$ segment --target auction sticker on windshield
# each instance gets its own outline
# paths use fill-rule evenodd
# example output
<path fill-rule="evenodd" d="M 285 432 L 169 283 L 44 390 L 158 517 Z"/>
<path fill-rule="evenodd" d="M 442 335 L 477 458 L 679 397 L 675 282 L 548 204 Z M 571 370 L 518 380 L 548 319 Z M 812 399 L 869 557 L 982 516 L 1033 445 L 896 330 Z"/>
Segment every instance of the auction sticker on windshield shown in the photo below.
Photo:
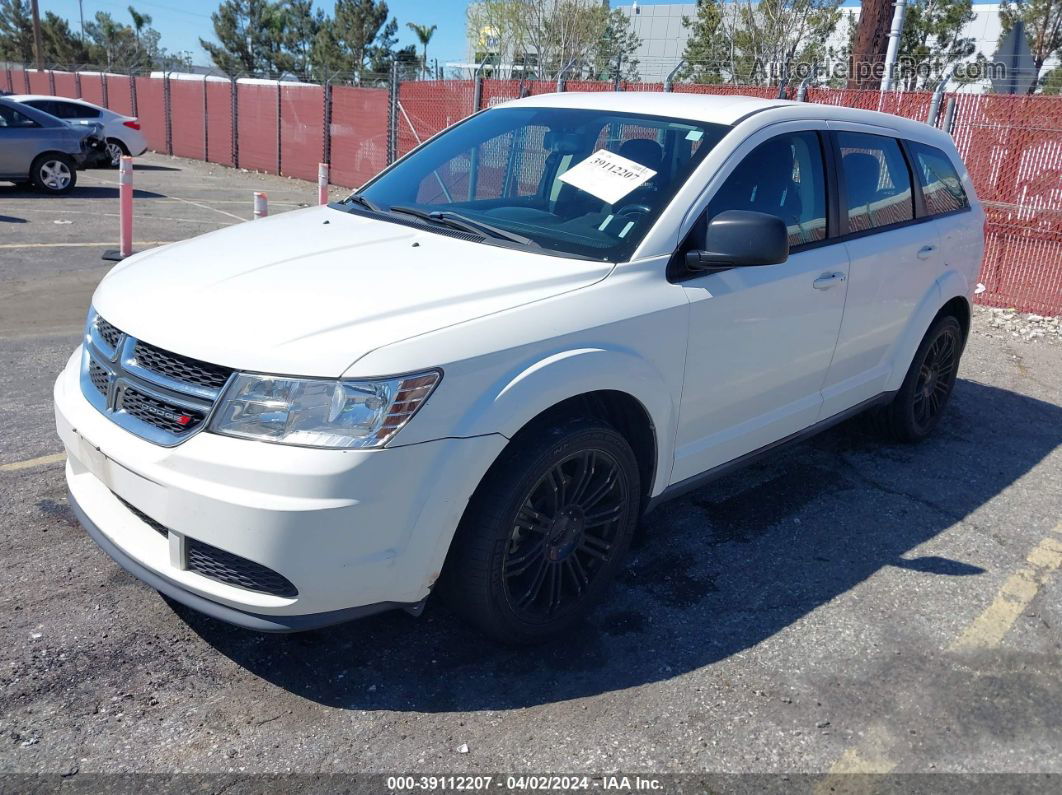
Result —
<path fill-rule="evenodd" d="M 609 204 L 614 204 L 655 175 L 656 171 L 615 153 L 602 149 L 594 153 L 561 175 L 559 179 L 564 182 L 589 193 Z"/>

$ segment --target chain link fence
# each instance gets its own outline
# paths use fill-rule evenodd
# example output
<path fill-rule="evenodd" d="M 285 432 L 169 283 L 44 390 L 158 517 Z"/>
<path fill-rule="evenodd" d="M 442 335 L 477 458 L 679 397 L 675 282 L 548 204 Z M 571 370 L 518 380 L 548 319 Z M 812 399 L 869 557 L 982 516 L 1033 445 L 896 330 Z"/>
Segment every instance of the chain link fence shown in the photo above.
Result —
<path fill-rule="evenodd" d="M 396 74 L 372 81 L 373 86 L 315 84 L 207 75 L 128 76 L 103 72 L 36 70 L 9 65 L 0 68 L 0 89 L 12 92 L 78 97 L 139 119 L 151 148 L 159 152 L 311 180 L 316 179 L 318 162 L 330 162 L 333 183 L 356 187 L 429 137 L 474 112 L 514 98 L 557 91 L 599 91 L 628 90 L 779 97 L 778 87 L 721 85 L 484 79 L 399 81 Z M 986 289 L 976 298 L 980 303 L 1042 314 L 1062 314 L 1062 97 L 951 93 L 935 97 L 929 92 L 880 92 L 821 87 L 789 88 L 782 91 L 790 99 L 882 111 L 942 125 L 952 133 L 987 212 L 985 257 L 980 278 Z"/>

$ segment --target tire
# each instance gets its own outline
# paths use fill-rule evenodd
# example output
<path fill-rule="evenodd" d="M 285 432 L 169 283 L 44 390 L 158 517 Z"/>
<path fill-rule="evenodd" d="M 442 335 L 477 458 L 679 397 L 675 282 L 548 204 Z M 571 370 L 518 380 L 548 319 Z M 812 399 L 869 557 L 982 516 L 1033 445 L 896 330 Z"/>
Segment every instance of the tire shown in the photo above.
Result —
<path fill-rule="evenodd" d="M 903 442 L 918 442 L 928 437 L 937 425 L 947 406 L 956 378 L 964 341 L 961 326 L 955 317 L 947 315 L 936 320 L 924 337 L 915 355 L 899 391 L 883 410 L 881 418 L 885 432 L 893 439 Z"/>
<path fill-rule="evenodd" d="M 68 193 L 76 186 L 76 166 L 71 157 L 61 153 L 47 153 L 39 156 L 35 159 L 31 168 L 30 176 L 34 185 L 37 189 L 50 194 L 59 195 Z"/>
<path fill-rule="evenodd" d="M 108 138 L 106 141 L 106 149 L 109 156 L 110 154 L 110 160 L 104 162 L 103 167 L 110 168 L 118 168 L 121 157 L 129 154 L 128 149 L 122 141 L 114 138 Z"/>
<path fill-rule="evenodd" d="M 545 424 L 520 432 L 478 486 L 456 534 L 439 584 L 443 597 L 459 615 L 499 642 L 516 645 L 539 643 L 570 628 L 592 609 L 618 571 L 634 533 L 640 510 L 640 480 L 636 457 L 624 437 L 607 424 L 597 419 L 573 419 Z"/>

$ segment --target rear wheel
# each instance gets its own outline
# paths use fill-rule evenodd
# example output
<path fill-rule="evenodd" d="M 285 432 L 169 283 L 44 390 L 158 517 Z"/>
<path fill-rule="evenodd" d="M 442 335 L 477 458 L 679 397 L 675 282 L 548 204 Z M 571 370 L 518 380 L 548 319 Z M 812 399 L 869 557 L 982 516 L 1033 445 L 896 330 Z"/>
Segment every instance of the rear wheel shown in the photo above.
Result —
<path fill-rule="evenodd" d="M 74 161 L 67 155 L 60 153 L 48 153 L 38 157 L 33 163 L 30 176 L 35 187 L 40 190 L 53 194 L 66 194 L 76 186 L 76 167 Z"/>
<path fill-rule="evenodd" d="M 963 345 L 963 332 L 957 319 L 950 315 L 939 318 L 928 331 L 917 351 L 901 388 L 883 412 L 887 431 L 897 440 L 909 442 L 920 441 L 930 435 L 943 414 L 954 386 Z"/>
<path fill-rule="evenodd" d="M 117 139 L 110 138 L 106 142 L 106 151 L 109 158 L 108 165 L 112 168 L 117 168 L 120 164 L 122 156 L 129 154 L 128 150 L 124 144 Z"/>
<path fill-rule="evenodd" d="M 567 629 L 583 617 L 599 599 L 620 567 L 636 525 L 640 504 L 639 470 L 634 454 L 623 436 L 600 420 L 579 419 L 544 426 L 518 436 L 478 487 L 454 540 L 441 585 L 444 597 L 459 614 L 500 642 L 524 644 L 538 642 Z"/>

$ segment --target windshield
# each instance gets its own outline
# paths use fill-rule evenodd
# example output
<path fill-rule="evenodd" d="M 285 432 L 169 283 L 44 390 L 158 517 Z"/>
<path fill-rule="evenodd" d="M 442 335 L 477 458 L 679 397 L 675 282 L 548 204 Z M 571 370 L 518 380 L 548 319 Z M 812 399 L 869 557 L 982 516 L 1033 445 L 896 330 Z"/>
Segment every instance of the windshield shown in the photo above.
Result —
<path fill-rule="evenodd" d="M 477 224 L 484 238 L 502 238 L 565 254 L 611 261 L 626 260 L 694 168 L 730 128 L 723 125 L 661 117 L 572 108 L 499 108 L 476 115 L 436 137 L 369 183 L 358 195 L 369 201 L 360 204 L 387 212 L 396 207 L 405 217 L 416 212 L 423 219 Z"/>

